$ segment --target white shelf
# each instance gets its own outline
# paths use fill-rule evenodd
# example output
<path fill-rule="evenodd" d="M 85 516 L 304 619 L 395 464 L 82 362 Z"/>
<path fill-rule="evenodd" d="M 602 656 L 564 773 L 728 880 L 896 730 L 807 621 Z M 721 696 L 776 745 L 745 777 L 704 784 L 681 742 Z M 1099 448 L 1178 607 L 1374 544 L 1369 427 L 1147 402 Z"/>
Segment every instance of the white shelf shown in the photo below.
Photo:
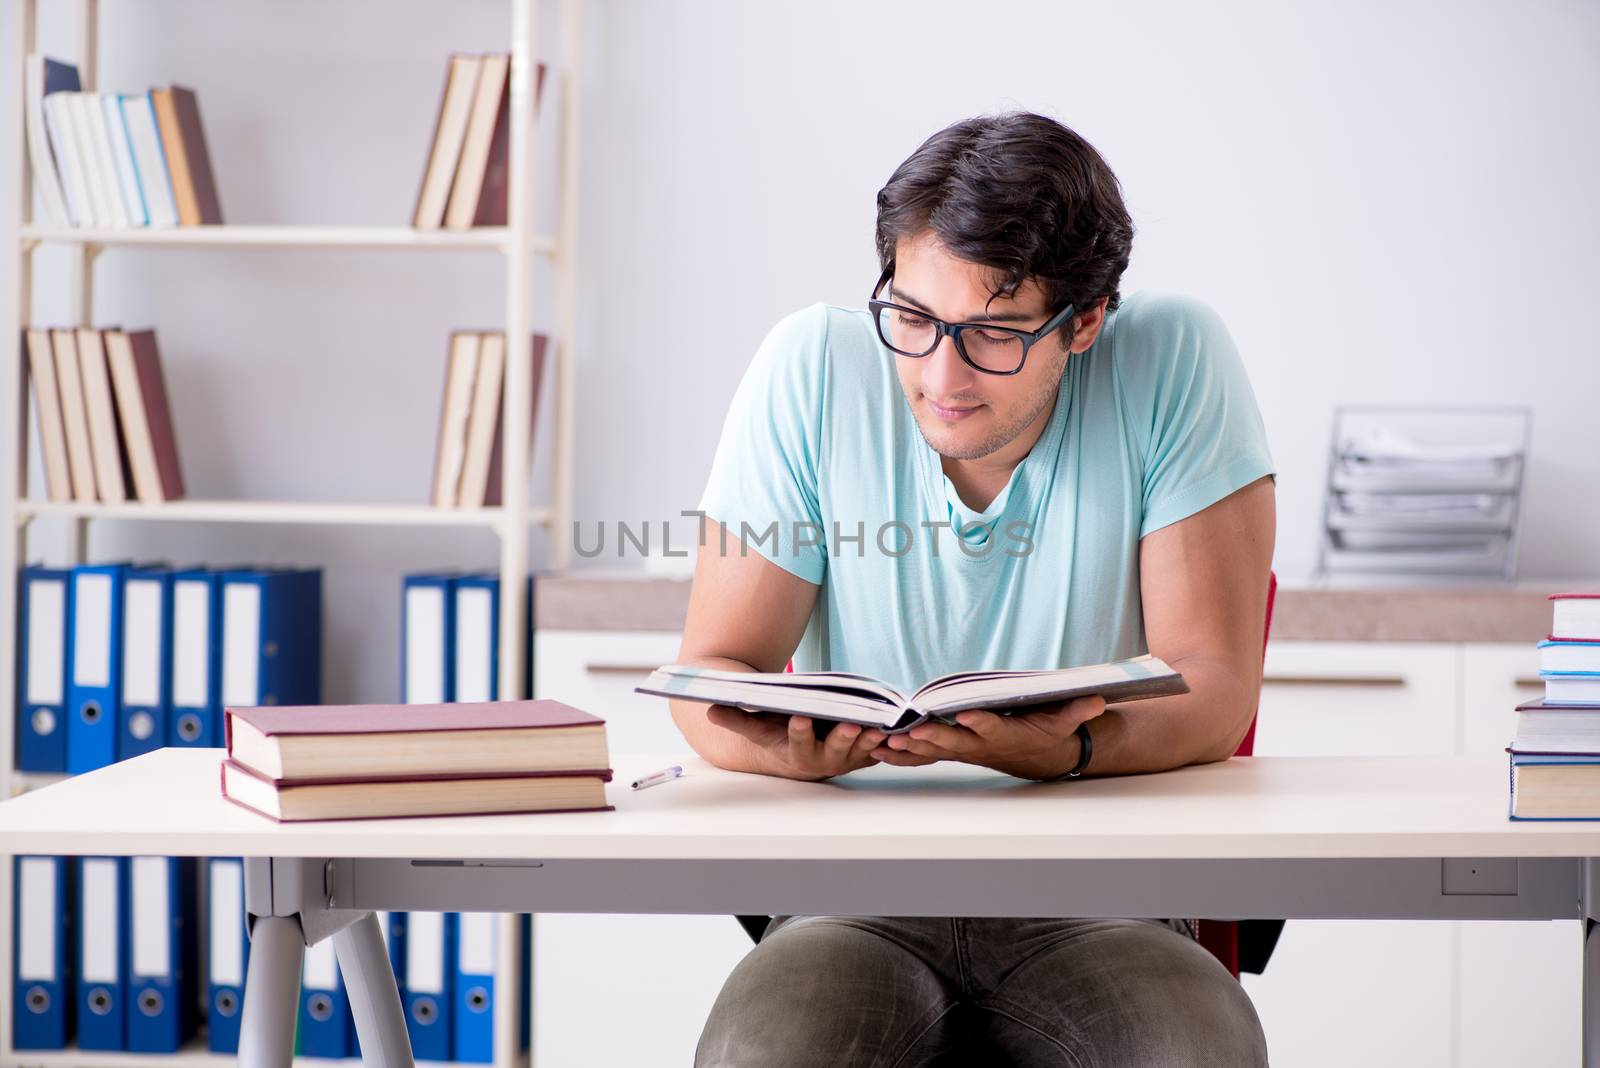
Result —
<path fill-rule="evenodd" d="M 32 499 L 15 502 L 19 521 L 34 517 L 53 517 L 182 522 L 228 522 L 270 524 L 322 524 L 345 525 L 499 527 L 507 516 L 504 508 L 448 509 L 422 505 L 332 502 L 287 502 L 183 500 L 160 504 L 55 502 Z M 545 506 L 528 509 L 529 523 L 549 523 L 552 511 Z"/>
<path fill-rule="evenodd" d="M 26 225 L 18 231 L 22 243 L 48 242 L 100 246 L 135 246 L 169 248 L 252 249 L 354 249 L 483 250 L 504 252 L 511 247 L 511 231 L 505 227 L 484 227 L 465 230 L 420 230 L 408 227 L 301 226 L 289 225 L 232 225 L 159 228 L 99 229 Z M 530 238 L 531 251 L 547 256 L 555 256 L 555 240 L 537 236 Z"/>

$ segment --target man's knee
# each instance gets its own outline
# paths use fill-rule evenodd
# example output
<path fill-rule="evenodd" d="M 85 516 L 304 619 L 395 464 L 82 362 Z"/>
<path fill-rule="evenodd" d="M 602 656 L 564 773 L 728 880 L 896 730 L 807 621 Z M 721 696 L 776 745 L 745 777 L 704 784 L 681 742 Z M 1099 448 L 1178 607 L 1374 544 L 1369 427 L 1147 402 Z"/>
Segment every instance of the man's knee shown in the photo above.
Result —
<path fill-rule="evenodd" d="M 879 934 L 845 920 L 801 918 L 771 933 L 740 962 L 724 985 L 710 1013 L 697 1049 L 696 1066 L 748 1065 L 769 1068 L 831 1064 L 868 1065 L 914 1041 L 936 1023 L 951 1002 L 938 978 L 915 956 Z"/>
<path fill-rule="evenodd" d="M 1238 981 L 1201 945 L 1167 927 L 1138 921 L 1104 921 L 1079 941 L 1070 940 L 1015 972 L 996 995 L 992 1031 L 1001 1045 L 1053 1046 L 1060 1060 L 1101 1068 L 1254 1068 L 1267 1065 L 1265 1038 L 1255 1009 Z"/>

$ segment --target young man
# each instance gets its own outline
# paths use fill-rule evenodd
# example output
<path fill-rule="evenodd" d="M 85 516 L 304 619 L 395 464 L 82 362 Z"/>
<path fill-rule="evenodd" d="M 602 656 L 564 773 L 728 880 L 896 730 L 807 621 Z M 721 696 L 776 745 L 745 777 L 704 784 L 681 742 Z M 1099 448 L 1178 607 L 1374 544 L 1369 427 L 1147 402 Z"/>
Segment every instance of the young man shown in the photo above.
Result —
<path fill-rule="evenodd" d="M 1031 779 L 1151 772 L 1230 757 L 1250 725 L 1259 693 L 1262 622 L 1275 529 L 1272 466 L 1260 417 L 1235 347 L 1215 313 L 1191 299 L 1118 292 L 1133 234 L 1116 179 L 1098 152 L 1066 127 L 1035 114 L 970 119 L 935 134 L 901 165 L 878 195 L 876 244 L 882 273 L 865 311 L 815 306 L 784 319 L 768 336 L 736 391 L 702 502 L 702 537 L 680 662 L 741 671 L 847 670 L 876 675 L 908 690 L 949 670 L 1062 667 L 1154 652 L 1183 673 L 1192 692 L 1117 709 L 1096 698 L 1007 718 L 981 711 L 895 736 L 843 724 L 819 739 L 810 722 L 674 701 L 673 718 L 699 754 L 725 768 L 817 781 L 869 766 L 960 761 Z M 724 986 L 699 1043 L 700 1065 L 923 1065 L 933 1062 L 1204 1067 L 1266 1064 L 1265 1043 L 1249 998 L 1180 920 L 778 917 Z"/>

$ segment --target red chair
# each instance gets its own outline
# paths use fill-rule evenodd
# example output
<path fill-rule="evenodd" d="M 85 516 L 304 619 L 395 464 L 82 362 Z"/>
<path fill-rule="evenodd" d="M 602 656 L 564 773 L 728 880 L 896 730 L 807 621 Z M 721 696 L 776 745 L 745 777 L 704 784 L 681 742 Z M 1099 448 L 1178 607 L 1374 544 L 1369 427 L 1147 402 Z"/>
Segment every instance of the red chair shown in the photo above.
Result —
<path fill-rule="evenodd" d="M 1284 923 L 1280 920 L 1221 921 L 1203 920 L 1196 923 L 1198 940 L 1209 951 L 1237 978 L 1241 972 L 1241 959 L 1245 970 L 1259 973 L 1275 945 Z M 1269 587 L 1267 595 L 1263 636 L 1263 662 L 1270 632 L 1277 583 L 1275 573 L 1269 573 Z M 739 920 L 754 941 L 759 941 L 768 919 L 764 916 L 739 916 Z M 1256 722 L 1255 716 L 1235 752 L 1236 756 L 1252 756 Z M 792 659 L 784 670 L 793 671 Z"/>

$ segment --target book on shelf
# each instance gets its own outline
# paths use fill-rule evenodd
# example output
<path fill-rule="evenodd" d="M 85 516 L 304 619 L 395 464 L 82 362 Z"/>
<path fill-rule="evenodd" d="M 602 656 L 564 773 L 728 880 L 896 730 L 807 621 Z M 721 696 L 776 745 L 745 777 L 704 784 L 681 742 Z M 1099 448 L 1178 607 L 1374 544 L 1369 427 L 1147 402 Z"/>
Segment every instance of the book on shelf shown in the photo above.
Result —
<path fill-rule="evenodd" d="M 133 499 L 150 505 L 180 499 L 185 495 L 171 411 L 168 403 L 154 330 L 59 328 L 25 330 L 24 339 L 43 456 L 47 495 L 50 500 L 118 503 Z"/>
<path fill-rule="evenodd" d="M 63 188 L 56 151 L 52 146 L 44 108 L 46 98 L 56 93 L 78 91 L 81 87 L 77 70 L 74 66 L 31 53 L 26 59 L 25 123 L 31 171 L 45 218 L 51 225 L 64 227 L 74 224 L 74 213 L 69 210 L 66 192 Z"/>
<path fill-rule="evenodd" d="M 1101 696 L 1110 704 L 1187 693 L 1189 688 L 1179 673 L 1157 657 L 1146 655 L 1116 662 L 1052 670 L 968 671 L 937 677 L 908 695 L 873 677 L 845 672 L 742 673 L 672 664 L 655 670 L 635 692 L 682 700 L 730 706 L 757 713 L 779 713 L 880 728 L 890 733 L 901 733 L 930 720 L 953 722 L 957 712 L 980 709 L 1011 715 L 1085 696 Z"/>
<path fill-rule="evenodd" d="M 39 432 L 48 499 L 54 502 L 70 501 L 73 497 L 73 487 L 67 452 L 66 438 L 50 336 L 46 330 L 26 329 L 24 335 L 28 358 L 29 377 L 33 388 L 33 401 Z"/>
<path fill-rule="evenodd" d="M 450 58 L 423 179 L 413 217 L 413 226 L 420 229 L 437 229 L 442 227 L 453 180 L 470 116 L 476 85 L 482 67 L 482 57 L 457 54 Z"/>
<path fill-rule="evenodd" d="M 120 106 L 128 134 L 135 172 L 149 227 L 161 228 L 176 226 L 179 221 L 153 103 L 149 93 L 139 94 L 125 94 L 120 97 Z"/>
<path fill-rule="evenodd" d="M 451 55 L 412 221 L 415 228 L 464 230 L 476 226 L 504 226 L 508 218 L 509 154 L 510 55 L 505 53 L 479 55 Z M 541 96 L 546 68 L 539 63 L 535 81 L 535 109 Z"/>
<path fill-rule="evenodd" d="M 185 494 L 173 423 L 167 397 L 154 330 L 107 330 L 104 334 L 106 352 L 116 396 L 126 453 L 136 496 L 141 503 L 156 504 L 183 498 Z"/>
<path fill-rule="evenodd" d="M 87 419 L 99 499 L 108 503 L 126 502 L 127 468 L 120 424 L 113 401 L 102 335 L 98 329 L 80 328 L 77 332 L 77 346 Z"/>
<path fill-rule="evenodd" d="M 543 700 L 441 704 L 228 708 L 226 714 L 227 759 L 222 768 L 222 792 L 235 802 L 281 820 L 588 810 L 606 808 L 605 783 L 611 778 L 604 720 L 558 702 Z"/>
<path fill-rule="evenodd" d="M 95 503 L 97 499 L 94 459 L 92 453 L 79 366 L 75 330 L 69 329 L 51 329 L 52 346 L 74 497 L 80 503 Z"/>
<path fill-rule="evenodd" d="M 141 227 L 149 224 L 144 198 L 133 155 L 130 134 L 123 114 L 121 93 L 101 93 L 99 99 L 103 120 L 108 135 L 118 187 L 130 226 Z"/>
<path fill-rule="evenodd" d="M 503 332 L 456 331 L 451 335 L 436 446 L 431 499 L 434 507 L 449 508 L 497 507 L 501 502 L 504 387 L 507 352 Z M 549 338 L 537 333 L 531 337 L 530 448 L 532 439 L 532 422 L 537 409 Z"/>
<path fill-rule="evenodd" d="M 195 92 L 178 85 L 137 94 L 84 91 L 74 66 L 32 54 L 26 60 L 26 145 L 44 219 L 52 225 L 115 229 L 222 223 L 222 212 Z"/>
<path fill-rule="evenodd" d="M 200 116 L 197 96 L 192 89 L 174 85 L 164 89 L 151 89 L 151 96 L 159 129 L 179 220 L 182 225 L 222 225 L 223 217 Z"/>

